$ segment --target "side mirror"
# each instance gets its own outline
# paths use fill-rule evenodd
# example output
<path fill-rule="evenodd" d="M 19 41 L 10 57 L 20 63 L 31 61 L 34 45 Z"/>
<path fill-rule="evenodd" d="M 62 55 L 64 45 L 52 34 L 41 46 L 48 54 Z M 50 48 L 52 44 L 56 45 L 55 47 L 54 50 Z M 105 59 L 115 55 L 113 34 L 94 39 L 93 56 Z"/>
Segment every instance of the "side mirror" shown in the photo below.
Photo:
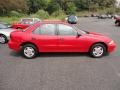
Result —
<path fill-rule="evenodd" d="M 81 34 L 77 32 L 77 37 L 80 37 L 81 35 Z"/>

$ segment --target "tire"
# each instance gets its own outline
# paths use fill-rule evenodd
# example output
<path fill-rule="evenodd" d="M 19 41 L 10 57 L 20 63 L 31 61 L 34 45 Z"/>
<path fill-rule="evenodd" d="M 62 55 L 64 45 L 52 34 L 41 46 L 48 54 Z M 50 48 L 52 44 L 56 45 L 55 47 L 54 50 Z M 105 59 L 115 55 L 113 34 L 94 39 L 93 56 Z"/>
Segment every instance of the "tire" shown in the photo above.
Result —
<path fill-rule="evenodd" d="M 116 26 L 120 26 L 120 22 L 118 21 L 116 21 L 115 24 Z"/>
<path fill-rule="evenodd" d="M 8 42 L 8 40 L 6 36 L 2 34 L 0 34 L 0 44 L 4 44 Z"/>
<path fill-rule="evenodd" d="M 26 58 L 29 59 L 35 58 L 37 56 L 38 52 L 37 48 L 33 45 L 31 44 L 27 44 L 23 46 L 21 50 L 22 55 Z"/>
<path fill-rule="evenodd" d="M 90 56 L 94 57 L 95 58 L 99 58 L 107 54 L 107 47 L 106 49 L 105 45 L 98 43 L 99 44 L 95 44 L 91 47 L 89 52 Z"/>

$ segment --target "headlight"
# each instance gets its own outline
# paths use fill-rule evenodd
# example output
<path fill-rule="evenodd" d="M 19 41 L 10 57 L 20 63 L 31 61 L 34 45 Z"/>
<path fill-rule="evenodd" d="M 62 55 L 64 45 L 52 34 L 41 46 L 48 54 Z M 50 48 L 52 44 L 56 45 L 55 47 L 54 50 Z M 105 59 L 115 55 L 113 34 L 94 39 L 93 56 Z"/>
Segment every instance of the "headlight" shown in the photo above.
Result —
<path fill-rule="evenodd" d="M 115 42 L 113 40 L 109 42 L 109 45 L 113 44 Z"/>

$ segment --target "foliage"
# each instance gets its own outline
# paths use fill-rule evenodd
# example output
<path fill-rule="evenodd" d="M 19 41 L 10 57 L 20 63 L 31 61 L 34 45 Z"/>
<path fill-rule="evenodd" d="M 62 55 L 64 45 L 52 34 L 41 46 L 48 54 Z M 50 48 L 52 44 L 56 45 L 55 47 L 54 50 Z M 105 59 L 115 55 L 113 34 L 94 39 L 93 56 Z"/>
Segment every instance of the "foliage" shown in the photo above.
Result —
<path fill-rule="evenodd" d="M 113 7 L 115 6 L 116 0 L 75 0 L 75 3 L 77 7 L 78 12 L 79 11 L 83 10 L 96 11 L 98 9 L 103 9 Z"/>
<path fill-rule="evenodd" d="M 42 9 L 46 9 L 48 4 L 48 0 L 27 0 L 27 4 L 29 8 L 29 13 L 35 13 L 39 10 Z"/>
<path fill-rule="evenodd" d="M 45 9 L 50 13 L 48 14 L 51 14 L 55 12 L 60 10 L 61 9 L 59 4 L 57 2 L 51 1 L 48 5 L 49 6 Z"/>
<path fill-rule="evenodd" d="M 43 10 L 40 10 L 34 14 L 31 14 L 31 17 L 36 17 L 41 19 L 45 19 L 49 18 L 49 16 L 48 12 Z"/>
<path fill-rule="evenodd" d="M 23 14 L 16 11 L 11 11 L 9 14 L 9 16 L 14 17 L 19 17 L 23 16 Z"/>
<path fill-rule="evenodd" d="M 83 14 L 87 14 L 86 12 L 98 13 L 111 13 L 120 12 L 120 10 L 118 7 L 116 10 L 115 6 L 116 0 L 1 0 L 0 3 L 0 16 L 7 16 L 20 17 L 24 15 L 20 13 L 23 13 L 27 15 L 30 15 L 32 17 L 36 17 L 45 19 L 48 18 L 53 17 L 57 18 L 57 17 L 59 18 L 63 17 L 62 18 L 67 14 L 76 14 L 74 13 L 79 12 L 80 16 Z M 84 12 L 86 13 L 82 13 L 80 12 Z"/>
<path fill-rule="evenodd" d="M 0 17 L 0 22 L 7 22 L 5 23 L 11 24 L 17 22 L 22 18 L 20 17 Z"/>
<path fill-rule="evenodd" d="M 52 16 L 56 17 L 59 16 L 64 16 L 65 14 L 63 10 L 59 10 L 57 11 L 53 13 L 52 12 Z"/>
<path fill-rule="evenodd" d="M 76 7 L 74 3 L 67 3 L 67 7 L 66 12 L 68 14 L 75 14 L 76 10 Z"/>
<path fill-rule="evenodd" d="M 73 1 L 75 2 L 77 9 L 77 11 L 88 10 L 89 8 L 89 1 L 87 0 L 77 0 Z"/>
<path fill-rule="evenodd" d="M 26 12 L 27 10 L 27 4 L 25 0 L 1 0 L 0 3 L 0 15 L 3 15 L 9 13 L 9 12 L 15 10 L 13 11 Z"/>

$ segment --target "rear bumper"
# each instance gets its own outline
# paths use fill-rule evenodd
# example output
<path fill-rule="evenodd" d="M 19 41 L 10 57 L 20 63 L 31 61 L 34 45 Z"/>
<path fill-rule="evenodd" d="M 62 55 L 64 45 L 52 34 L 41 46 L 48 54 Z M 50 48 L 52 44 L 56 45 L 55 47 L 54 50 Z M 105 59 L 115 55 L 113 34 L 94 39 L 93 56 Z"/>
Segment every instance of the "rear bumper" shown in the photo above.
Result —
<path fill-rule="evenodd" d="M 17 52 L 21 51 L 20 50 L 20 45 L 16 42 L 12 42 L 11 39 L 8 43 L 8 47 L 13 50 Z"/>

